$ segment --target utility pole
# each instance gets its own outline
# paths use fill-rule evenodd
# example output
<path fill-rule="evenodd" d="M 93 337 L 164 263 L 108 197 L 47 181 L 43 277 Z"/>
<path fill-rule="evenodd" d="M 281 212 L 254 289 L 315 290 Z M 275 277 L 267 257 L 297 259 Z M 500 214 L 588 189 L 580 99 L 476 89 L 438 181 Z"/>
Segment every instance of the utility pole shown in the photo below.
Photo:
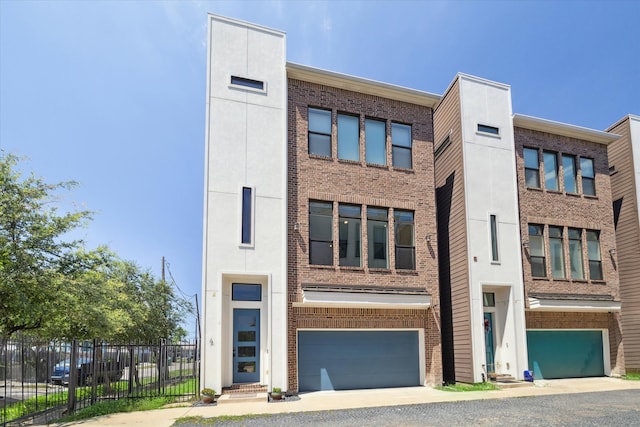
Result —
<path fill-rule="evenodd" d="M 164 283 L 165 281 L 165 258 L 166 257 L 162 256 L 162 261 L 161 278 Z"/>

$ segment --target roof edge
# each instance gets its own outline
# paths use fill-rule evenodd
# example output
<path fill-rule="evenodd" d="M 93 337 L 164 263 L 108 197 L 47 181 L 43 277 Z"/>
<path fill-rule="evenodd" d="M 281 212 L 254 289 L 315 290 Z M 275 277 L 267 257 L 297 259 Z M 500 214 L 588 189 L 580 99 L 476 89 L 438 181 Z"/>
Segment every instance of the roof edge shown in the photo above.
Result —
<path fill-rule="evenodd" d="M 433 109 L 440 100 L 441 96 L 427 92 L 382 82 L 307 66 L 291 62 L 287 62 L 286 66 L 288 78 L 290 78 L 324 85 L 400 101 L 428 107 Z"/>
<path fill-rule="evenodd" d="M 570 137 L 606 145 L 610 144 L 620 138 L 620 135 L 614 134 L 607 132 L 559 122 L 520 114 L 513 114 L 513 123 L 514 127 L 518 127 Z"/>

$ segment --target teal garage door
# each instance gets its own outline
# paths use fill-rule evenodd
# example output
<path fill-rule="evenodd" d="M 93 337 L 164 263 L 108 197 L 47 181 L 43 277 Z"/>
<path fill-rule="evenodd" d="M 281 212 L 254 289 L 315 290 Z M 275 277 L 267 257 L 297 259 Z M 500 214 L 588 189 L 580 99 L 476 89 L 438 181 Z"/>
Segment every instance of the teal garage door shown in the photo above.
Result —
<path fill-rule="evenodd" d="M 527 337 L 529 369 L 533 371 L 536 379 L 570 378 L 604 376 L 603 344 L 602 331 L 583 331 L 567 330 L 547 331 L 527 330 Z"/>
<path fill-rule="evenodd" d="M 420 385 L 418 338 L 418 331 L 300 331 L 298 335 L 298 374 L 300 391 L 337 390 L 413 386 Z"/>

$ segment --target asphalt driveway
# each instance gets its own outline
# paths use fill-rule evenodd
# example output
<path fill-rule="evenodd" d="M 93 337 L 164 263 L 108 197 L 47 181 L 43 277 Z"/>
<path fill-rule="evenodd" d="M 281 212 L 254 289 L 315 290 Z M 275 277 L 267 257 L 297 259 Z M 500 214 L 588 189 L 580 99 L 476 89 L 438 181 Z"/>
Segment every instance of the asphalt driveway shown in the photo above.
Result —
<path fill-rule="evenodd" d="M 228 426 L 332 426 L 510 426 L 640 426 L 640 389 L 627 390 L 497 399 L 477 400 L 368 408 L 279 414 L 237 417 L 237 419 L 210 419 L 200 422 L 175 422 L 174 427 L 199 427 L 203 425 Z"/>

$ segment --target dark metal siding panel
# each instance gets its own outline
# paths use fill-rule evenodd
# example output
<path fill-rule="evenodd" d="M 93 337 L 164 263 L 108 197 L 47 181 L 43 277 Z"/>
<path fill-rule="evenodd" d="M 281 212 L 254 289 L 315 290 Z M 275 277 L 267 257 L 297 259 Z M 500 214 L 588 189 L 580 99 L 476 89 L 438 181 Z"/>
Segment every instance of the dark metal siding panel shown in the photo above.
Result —
<path fill-rule="evenodd" d="M 362 389 L 410 386 L 420 385 L 418 338 L 418 331 L 300 331 L 298 337 L 298 349 L 299 359 L 298 363 L 299 391 Z"/>

